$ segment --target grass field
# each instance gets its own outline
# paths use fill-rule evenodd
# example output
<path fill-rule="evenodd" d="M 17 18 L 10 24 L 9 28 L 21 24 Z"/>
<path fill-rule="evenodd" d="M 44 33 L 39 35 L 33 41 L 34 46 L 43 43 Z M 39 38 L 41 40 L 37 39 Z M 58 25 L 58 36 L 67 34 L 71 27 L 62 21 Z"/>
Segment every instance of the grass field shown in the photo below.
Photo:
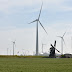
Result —
<path fill-rule="evenodd" d="M 0 57 L 0 72 L 72 72 L 72 58 L 62 58 L 56 59 L 58 58 L 51 58 L 53 59 L 49 58 L 22 58 L 14 57 L 8 58 L 4 57 Z"/>

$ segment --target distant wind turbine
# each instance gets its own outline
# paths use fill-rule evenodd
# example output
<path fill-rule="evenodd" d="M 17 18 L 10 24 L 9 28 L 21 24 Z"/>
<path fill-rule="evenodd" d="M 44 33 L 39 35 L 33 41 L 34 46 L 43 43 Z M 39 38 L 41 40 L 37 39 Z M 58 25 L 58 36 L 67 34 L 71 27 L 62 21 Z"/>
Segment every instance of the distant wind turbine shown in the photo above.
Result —
<path fill-rule="evenodd" d="M 43 44 L 42 42 L 42 54 L 43 52 L 43 46 L 47 44 Z"/>
<path fill-rule="evenodd" d="M 61 50 L 62 52 L 61 53 L 63 54 L 63 41 L 65 45 L 64 37 L 66 33 L 66 32 L 62 35 L 64 36 L 56 36 L 60 38 L 61 38 Z"/>
<path fill-rule="evenodd" d="M 13 56 L 14 54 L 15 42 L 17 40 L 13 41 L 12 40 L 13 46 Z"/>
<path fill-rule="evenodd" d="M 40 19 L 41 12 L 43 4 L 44 3 L 42 3 L 39 15 L 37 19 L 29 23 L 30 24 L 36 22 L 37 22 L 36 31 L 36 55 L 38 55 L 38 23 L 39 23 L 46 33 L 47 33 L 45 29 L 39 19 Z"/>

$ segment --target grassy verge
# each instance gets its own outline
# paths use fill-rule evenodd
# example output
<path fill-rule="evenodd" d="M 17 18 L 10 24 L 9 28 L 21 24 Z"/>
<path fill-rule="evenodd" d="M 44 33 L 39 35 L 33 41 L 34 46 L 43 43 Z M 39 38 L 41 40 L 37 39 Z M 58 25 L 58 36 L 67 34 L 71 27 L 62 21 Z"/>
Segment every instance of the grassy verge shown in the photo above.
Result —
<path fill-rule="evenodd" d="M 15 56 L 11 55 L 0 55 L 0 57 L 5 58 L 5 57 L 8 58 L 12 57 L 23 58 L 45 58 L 49 56 L 21 56 L 13 55 Z"/>

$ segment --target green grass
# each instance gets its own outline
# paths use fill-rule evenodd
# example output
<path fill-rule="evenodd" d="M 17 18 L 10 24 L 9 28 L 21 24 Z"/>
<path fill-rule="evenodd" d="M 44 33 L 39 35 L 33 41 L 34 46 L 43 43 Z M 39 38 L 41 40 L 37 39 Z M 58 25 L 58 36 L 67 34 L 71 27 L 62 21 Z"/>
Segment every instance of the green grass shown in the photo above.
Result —
<path fill-rule="evenodd" d="M 21 57 L 23 58 L 13 57 L 7 57 L 9 58 L 5 57 L 0 57 L 0 72 L 72 72 L 72 58 L 58 58 L 60 59 L 52 58 L 53 59 L 49 58 L 25 58 Z"/>

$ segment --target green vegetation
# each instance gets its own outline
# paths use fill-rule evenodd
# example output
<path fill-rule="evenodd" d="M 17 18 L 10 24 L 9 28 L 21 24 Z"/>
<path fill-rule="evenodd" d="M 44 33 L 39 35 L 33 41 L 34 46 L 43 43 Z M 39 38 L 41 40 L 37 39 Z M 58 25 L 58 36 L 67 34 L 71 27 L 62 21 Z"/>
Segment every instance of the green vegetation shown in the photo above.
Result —
<path fill-rule="evenodd" d="M 72 58 L 32 58 L 28 57 L 30 58 L 26 57 L 28 58 L 20 57 L 0 57 L 0 72 L 72 72 Z"/>

